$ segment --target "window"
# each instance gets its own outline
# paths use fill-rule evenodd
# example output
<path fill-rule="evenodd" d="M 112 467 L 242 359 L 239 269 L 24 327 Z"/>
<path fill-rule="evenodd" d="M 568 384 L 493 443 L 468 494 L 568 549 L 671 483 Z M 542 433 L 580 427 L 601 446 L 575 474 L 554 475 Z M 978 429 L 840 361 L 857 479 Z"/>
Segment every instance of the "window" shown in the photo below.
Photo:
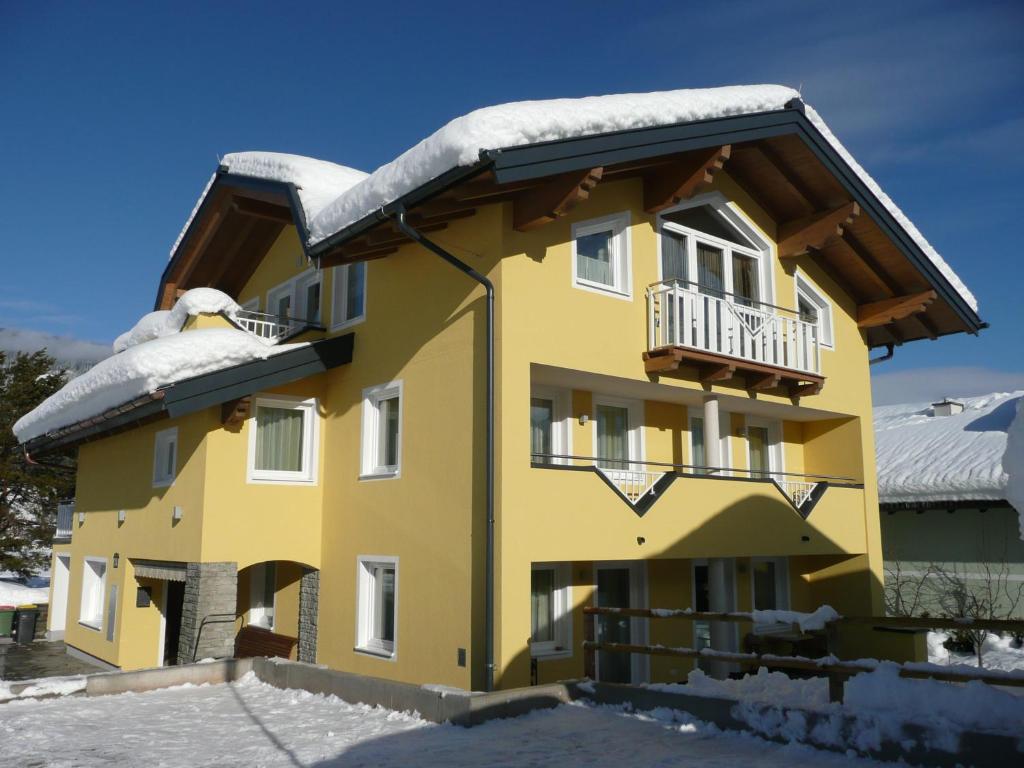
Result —
<path fill-rule="evenodd" d="M 253 406 L 254 418 L 249 421 L 249 445 L 248 480 L 258 482 L 288 482 L 311 483 L 316 481 L 318 433 L 317 400 L 278 397 L 256 397 Z"/>
<path fill-rule="evenodd" d="M 399 477 L 401 460 L 402 386 L 400 381 L 363 390 L 363 399 L 361 477 Z"/>
<path fill-rule="evenodd" d="M 552 455 L 566 455 L 570 454 L 568 418 L 569 408 L 569 392 L 546 388 L 534 387 L 531 392 L 530 412 L 531 462 L 560 464 L 567 463 L 567 459 L 552 458 Z"/>
<path fill-rule="evenodd" d="M 178 432 L 177 428 L 170 428 L 156 433 L 154 443 L 153 487 L 166 487 L 171 485 L 176 477 L 177 465 L 177 454 Z"/>
<path fill-rule="evenodd" d="M 285 321 L 292 316 L 293 290 L 293 286 L 291 282 L 268 291 L 267 304 L 267 313 L 277 316 L 280 321 Z"/>
<path fill-rule="evenodd" d="M 576 286 L 629 296 L 631 292 L 630 257 L 629 251 L 628 214 L 621 214 L 608 218 L 575 224 L 572 229 L 574 282 Z"/>
<path fill-rule="evenodd" d="M 782 472 L 781 439 L 781 426 L 778 422 L 752 417 L 746 417 L 746 433 L 748 456 L 748 468 L 750 472 L 750 477 L 757 479 L 770 479 L 773 472 Z"/>
<path fill-rule="evenodd" d="M 305 274 L 296 279 L 294 303 L 296 309 L 295 316 L 311 324 L 321 324 L 321 274 L 317 270 Z"/>
<path fill-rule="evenodd" d="M 753 598 L 753 606 L 755 610 L 787 610 L 789 606 L 788 574 L 787 559 L 783 558 L 753 558 L 751 563 Z"/>
<path fill-rule="evenodd" d="M 571 604 L 570 568 L 568 564 L 533 564 L 531 572 L 531 636 L 530 643 L 531 655 L 535 657 L 549 657 L 553 655 L 571 655 Z"/>
<path fill-rule="evenodd" d="M 84 561 L 83 568 L 82 588 L 79 623 L 99 631 L 102 625 L 105 587 L 106 559 L 87 557 Z"/>
<path fill-rule="evenodd" d="M 594 442 L 598 467 L 611 470 L 630 470 L 630 461 L 637 461 L 643 459 L 643 452 L 641 426 L 642 422 L 642 404 L 635 401 L 604 397 L 596 397 L 594 403 Z"/>
<path fill-rule="evenodd" d="M 359 557 L 358 562 L 358 607 L 356 648 L 361 651 L 394 659 L 397 652 L 397 606 L 398 584 L 398 559 L 393 557 Z"/>
<path fill-rule="evenodd" d="M 707 438 L 704 427 L 704 419 L 702 415 L 689 415 L 690 452 L 690 464 L 694 466 L 693 473 L 698 474 L 712 474 L 709 470 L 703 468 L 711 466 L 708 459 Z M 719 467 L 730 467 L 729 425 L 731 420 L 730 415 L 724 411 L 719 411 L 720 441 L 720 458 Z M 729 473 L 714 473 L 723 475 Z"/>
<path fill-rule="evenodd" d="M 270 629 L 274 629 L 274 614 L 276 591 L 276 564 L 272 562 L 253 565 L 250 569 L 250 599 L 249 624 Z"/>
<path fill-rule="evenodd" d="M 815 288 L 803 275 L 797 272 L 795 276 L 796 303 L 800 319 L 804 321 L 818 326 L 818 337 L 821 344 L 830 347 L 834 347 L 833 321 L 831 304 L 820 291 Z"/>
<path fill-rule="evenodd" d="M 367 269 L 365 261 L 357 263 L 335 267 L 333 277 L 332 322 L 332 328 L 339 328 L 358 323 L 365 319 L 366 276 Z"/>

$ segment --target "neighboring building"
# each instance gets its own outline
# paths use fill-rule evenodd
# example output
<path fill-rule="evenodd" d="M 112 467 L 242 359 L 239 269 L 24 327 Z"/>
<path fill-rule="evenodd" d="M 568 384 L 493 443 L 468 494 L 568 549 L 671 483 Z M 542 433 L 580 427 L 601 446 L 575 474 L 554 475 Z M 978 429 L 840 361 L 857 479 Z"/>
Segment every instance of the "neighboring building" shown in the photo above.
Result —
<path fill-rule="evenodd" d="M 937 593 L 949 593 L 951 584 L 935 568 L 972 590 L 993 589 L 997 605 L 1007 608 L 1019 601 L 1019 615 L 1024 618 L 1024 599 L 1018 599 L 1024 583 L 1024 546 L 1021 513 L 1009 501 L 1010 478 L 1024 475 L 1024 458 L 1008 452 L 1008 433 L 1024 429 L 1021 407 L 1024 391 L 922 403 L 886 406 L 874 409 L 883 549 L 886 569 L 886 585 L 894 599 L 898 588 L 905 606 L 915 612 L 943 613 Z"/>
<path fill-rule="evenodd" d="M 241 624 L 261 625 L 298 641 L 297 657 L 362 674 L 480 689 L 491 684 L 508 687 L 583 675 L 584 605 L 811 610 L 825 602 L 846 613 L 882 613 L 882 566 L 868 368 L 870 349 L 984 328 L 969 291 L 793 90 L 776 85 L 502 105 L 459 118 L 370 176 L 331 163 L 272 153 L 228 154 L 203 193 L 157 286 L 157 310 L 115 345 L 122 350 L 16 425 L 30 455 L 77 444 L 80 475 L 70 537 L 55 548 L 54 606 L 66 603 L 64 637 L 70 646 L 123 669 L 229 653 Z M 729 648 L 739 643 L 734 628 L 637 620 L 603 621 L 602 639 Z M 630 681 L 683 679 L 689 663 L 603 654 L 596 659 L 599 678 Z M 493 283 L 493 455 L 488 427 L 488 313 L 483 277 Z"/>

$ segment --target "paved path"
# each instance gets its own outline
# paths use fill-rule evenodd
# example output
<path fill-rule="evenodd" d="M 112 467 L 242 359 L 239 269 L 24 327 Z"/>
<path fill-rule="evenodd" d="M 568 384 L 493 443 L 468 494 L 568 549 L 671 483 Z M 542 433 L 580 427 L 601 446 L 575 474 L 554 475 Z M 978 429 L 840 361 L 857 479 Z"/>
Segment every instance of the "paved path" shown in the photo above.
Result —
<path fill-rule="evenodd" d="M 0 643 L 0 680 L 24 680 L 44 677 L 88 674 L 105 671 L 97 665 L 82 661 L 67 654 L 65 644 L 61 642 L 36 641 L 29 645 L 20 645 L 13 643 Z"/>

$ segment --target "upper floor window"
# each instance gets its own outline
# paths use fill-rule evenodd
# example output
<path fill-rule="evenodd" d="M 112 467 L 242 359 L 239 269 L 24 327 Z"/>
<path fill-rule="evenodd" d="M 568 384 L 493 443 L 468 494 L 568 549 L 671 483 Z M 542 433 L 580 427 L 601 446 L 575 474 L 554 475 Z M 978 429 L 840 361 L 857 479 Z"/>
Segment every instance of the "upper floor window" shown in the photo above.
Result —
<path fill-rule="evenodd" d="M 312 324 L 319 324 L 321 320 L 321 292 L 322 276 L 318 270 L 309 270 L 273 288 L 267 294 L 267 314 L 276 315 L 281 321 L 291 318 L 300 319 Z"/>
<path fill-rule="evenodd" d="M 316 481 L 316 466 L 318 427 L 316 400 L 276 396 L 255 398 L 253 405 L 254 418 L 249 423 L 249 441 L 248 480 L 260 482 L 291 482 L 310 483 Z"/>
<path fill-rule="evenodd" d="M 771 477 L 771 473 L 782 472 L 781 425 L 777 422 L 748 416 L 746 420 L 746 433 L 748 453 L 748 468 L 753 479 L 767 479 Z"/>
<path fill-rule="evenodd" d="M 554 457 L 569 455 L 568 403 L 569 392 L 548 388 L 534 387 L 531 392 L 530 415 L 531 461 L 542 463 L 563 463 L 568 460 Z"/>
<path fill-rule="evenodd" d="M 661 279 L 666 282 L 677 281 L 693 291 L 747 306 L 755 306 L 767 299 L 765 247 L 751 232 L 747 232 L 718 195 L 710 202 L 693 205 L 662 213 L 659 218 L 660 223 Z"/>
<path fill-rule="evenodd" d="M 601 397 L 594 400 L 594 441 L 598 466 L 610 470 L 629 470 L 631 462 L 642 460 L 642 406 L 639 402 Z"/>
<path fill-rule="evenodd" d="M 818 339 L 821 344 L 830 347 L 834 346 L 833 322 L 831 304 L 826 298 L 823 293 L 816 288 L 798 271 L 794 276 L 797 308 L 801 320 L 812 324 L 816 324 L 818 328 Z"/>
<path fill-rule="evenodd" d="M 396 477 L 400 474 L 401 456 L 402 392 L 402 382 L 399 381 L 366 389 L 363 393 L 361 472 L 362 477 Z"/>
<path fill-rule="evenodd" d="M 176 427 L 159 431 L 155 436 L 154 444 L 153 487 L 166 487 L 171 485 L 175 479 L 177 467 L 177 455 L 178 431 Z"/>
<path fill-rule="evenodd" d="M 574 224 L 572 228 L 574 284 L 579 287 L 629 296 L 631 292 L 631 267 L 628 230 L 629 218 L 627 212 L 613 216 Z"/>
<path fill-rule="evenodd" d="M 332 328 L 340 328 L 357 323 L 365 319 L 366 282 L 366 274 L 367 270 L 365 261 L 335 267 L 333 276 L 332 309 Z"/>

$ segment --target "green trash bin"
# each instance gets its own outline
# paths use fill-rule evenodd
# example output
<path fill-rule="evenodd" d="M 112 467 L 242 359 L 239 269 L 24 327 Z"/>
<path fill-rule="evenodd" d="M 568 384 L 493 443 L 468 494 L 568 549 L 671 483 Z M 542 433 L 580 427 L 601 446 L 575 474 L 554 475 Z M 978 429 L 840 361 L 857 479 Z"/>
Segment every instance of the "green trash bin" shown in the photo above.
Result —
<path fill-rule="evenodd" d="M 14 617 L 16 608 L 10 605 L 0 605 L 0 638 L 8 638 L 11 636 Z"/>

